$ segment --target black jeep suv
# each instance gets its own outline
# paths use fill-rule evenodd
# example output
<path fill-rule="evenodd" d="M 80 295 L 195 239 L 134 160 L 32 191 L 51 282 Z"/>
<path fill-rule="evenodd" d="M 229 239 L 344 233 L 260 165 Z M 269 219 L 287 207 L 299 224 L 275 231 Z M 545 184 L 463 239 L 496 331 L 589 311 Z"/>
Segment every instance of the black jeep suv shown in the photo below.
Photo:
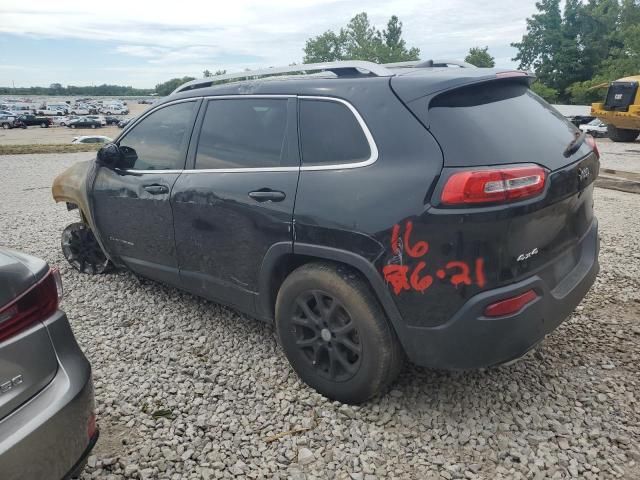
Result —
<path fill-rule="evenodd" d="M 114 143 L 102 148 L 96 161 L 73 167 L 55 180 L 53 197 L 80 209 L 82 221 L 63 231 L 64 254 L 80 271 L 104 272 L 111 263 L 230 306 L 274 324 L 288 360 L 302 379 L 327 397 L 345 402 L 361 402 L 383 391 L 398 375 L 404 358 L 423 366 L 451 369 L 466 369 L 500 364 L 520 357 L 556 328 L 585 296 L 598 273 L 597 221 L 593 213 L 593 187 L 600 166 L 596 144 L 529 89 L 531 75 L 518 71 L 451 67 L 451 62 L 432 62 L 386 65 L 358 62 L 306 65 L 197 80 L 184 85 L 131 123 Z"/>

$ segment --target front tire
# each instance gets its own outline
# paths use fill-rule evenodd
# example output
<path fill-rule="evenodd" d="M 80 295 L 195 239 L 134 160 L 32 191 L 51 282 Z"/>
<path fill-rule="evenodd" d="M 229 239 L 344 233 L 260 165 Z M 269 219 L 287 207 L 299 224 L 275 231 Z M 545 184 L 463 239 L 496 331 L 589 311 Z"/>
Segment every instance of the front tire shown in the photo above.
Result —
<path fill-rule="evenodd" d="M 92 129 L 95 129 L 96 127 L 95 123 L 94 125 L 93 123 L 91 126 Z"/>
<path fill-rule="evenodd" d="M 101 274 L 107 272 L 111 267 L 111 263 L 102 250 L 93 233 L 89 226 L 82 222 L 78 222 L 69 225 L 62 231 L 61 244 L 63 254 L 71 266 L 82 273 L 93 274 Z"/>
<path fill-rule="evenodd" d="M 276 326 L 281 345 L 292 367 L 303 381 L 329 399 L 352 404 L 362 403 L 374 396 L 384 393 L 400 372 L 404 359 L 404 354 L 395 334 L 370 287 L 358 274 L 343 266 L 321 263 L 311 263 L 299 267 L 286 278 L 278 293 L 276 304 Z"/>
<path fill-rule="evenodd" d="M 634 142 L 640 133 L 640 130 L 626 129 L 619 128 L 614 126 L 615 125 L 607 124 L 607 130 L 608 136 L 612 141 L 617 142 Z"/>

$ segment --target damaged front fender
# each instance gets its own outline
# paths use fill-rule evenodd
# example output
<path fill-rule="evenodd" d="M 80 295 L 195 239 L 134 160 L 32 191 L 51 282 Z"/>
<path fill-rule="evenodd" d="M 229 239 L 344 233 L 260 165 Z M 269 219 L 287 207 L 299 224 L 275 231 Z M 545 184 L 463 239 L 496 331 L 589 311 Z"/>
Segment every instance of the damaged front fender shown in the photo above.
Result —
<path fill-rule="evenodd" d="M 90 207 L 87 192 L 87 182 L 92 173 L 94 166 L 94 161 L 84 161 L 76 163 L 60 174 L 55 178 L 52 187 L 52 196 L 56 202 L 65 202 L 69 204 L 77 206 L 80 211 L 82 221 L 86 223 L 94 230 L 94 225 L 92 220 Z"/>

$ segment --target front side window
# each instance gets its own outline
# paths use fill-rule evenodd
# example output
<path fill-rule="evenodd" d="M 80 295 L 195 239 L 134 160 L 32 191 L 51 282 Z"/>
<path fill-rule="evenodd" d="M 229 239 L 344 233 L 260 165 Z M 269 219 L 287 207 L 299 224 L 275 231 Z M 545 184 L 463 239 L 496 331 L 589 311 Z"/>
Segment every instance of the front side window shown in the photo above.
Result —
<path fill-rule="evenodd" d="M 301 133 L 302 160 L 303 166 L 345 164 L 366 161 L 371 157 L 371 150 L 363 130 L 353 113 L 346 105 L 333 101 L 305 99 L 301 101 L 299 121 Z"/>
<path fill-rule="evenodd" d="M 195 164 L 195 169 L 268 168 L 281 166 L 286 155 L 287 147 L 287 99 L 238 98 L 214 100 L 209 101 L 200 133 Z"/>
<path fill-rule="evenodd" d="M 174 104 L 160 109 L 150 114 L 133 127 L 119 143 L 124 159 L 123 168 L 143 170 L 167 170 L 182 169 L 184 165 L 186 147 L 192 124 L 196 101 Z"/>

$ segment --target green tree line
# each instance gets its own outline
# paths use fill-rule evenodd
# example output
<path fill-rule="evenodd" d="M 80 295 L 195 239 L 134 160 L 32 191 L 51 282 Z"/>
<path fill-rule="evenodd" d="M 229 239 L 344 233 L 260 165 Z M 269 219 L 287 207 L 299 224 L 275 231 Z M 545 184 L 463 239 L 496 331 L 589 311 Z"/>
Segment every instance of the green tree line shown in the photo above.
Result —
<path fill-rule="evenodd" d="M 640 74 L 640 2 L 636 0 L 566 0 L 562 9 L 560 0 L 541 0 L 535 4 L 538 12 L 527 20 L 527 31 L 521 41 L 512 44 L 518 51 L 515 59 L 521 68 L 535 70 L 538 80 L 532 87 L 546 99 L 564 103 L 587 104 L 604 98 L 608 82 L 625 76 Z"/>
<path fill-rule="evenodd" d="M 106 84 L 95 86 L 77 86 L 69 85 L 65 87 L 59 83 L 54 83 L 47 87 L 26 87 L 22 88 L 0 87 L 0 95 L 23 95 L 27 96 L 36 95 L 61 96 L 143 96 L 155 93 L 155 89 L 138 89 L 128 86 L 110 85 Z"/>

